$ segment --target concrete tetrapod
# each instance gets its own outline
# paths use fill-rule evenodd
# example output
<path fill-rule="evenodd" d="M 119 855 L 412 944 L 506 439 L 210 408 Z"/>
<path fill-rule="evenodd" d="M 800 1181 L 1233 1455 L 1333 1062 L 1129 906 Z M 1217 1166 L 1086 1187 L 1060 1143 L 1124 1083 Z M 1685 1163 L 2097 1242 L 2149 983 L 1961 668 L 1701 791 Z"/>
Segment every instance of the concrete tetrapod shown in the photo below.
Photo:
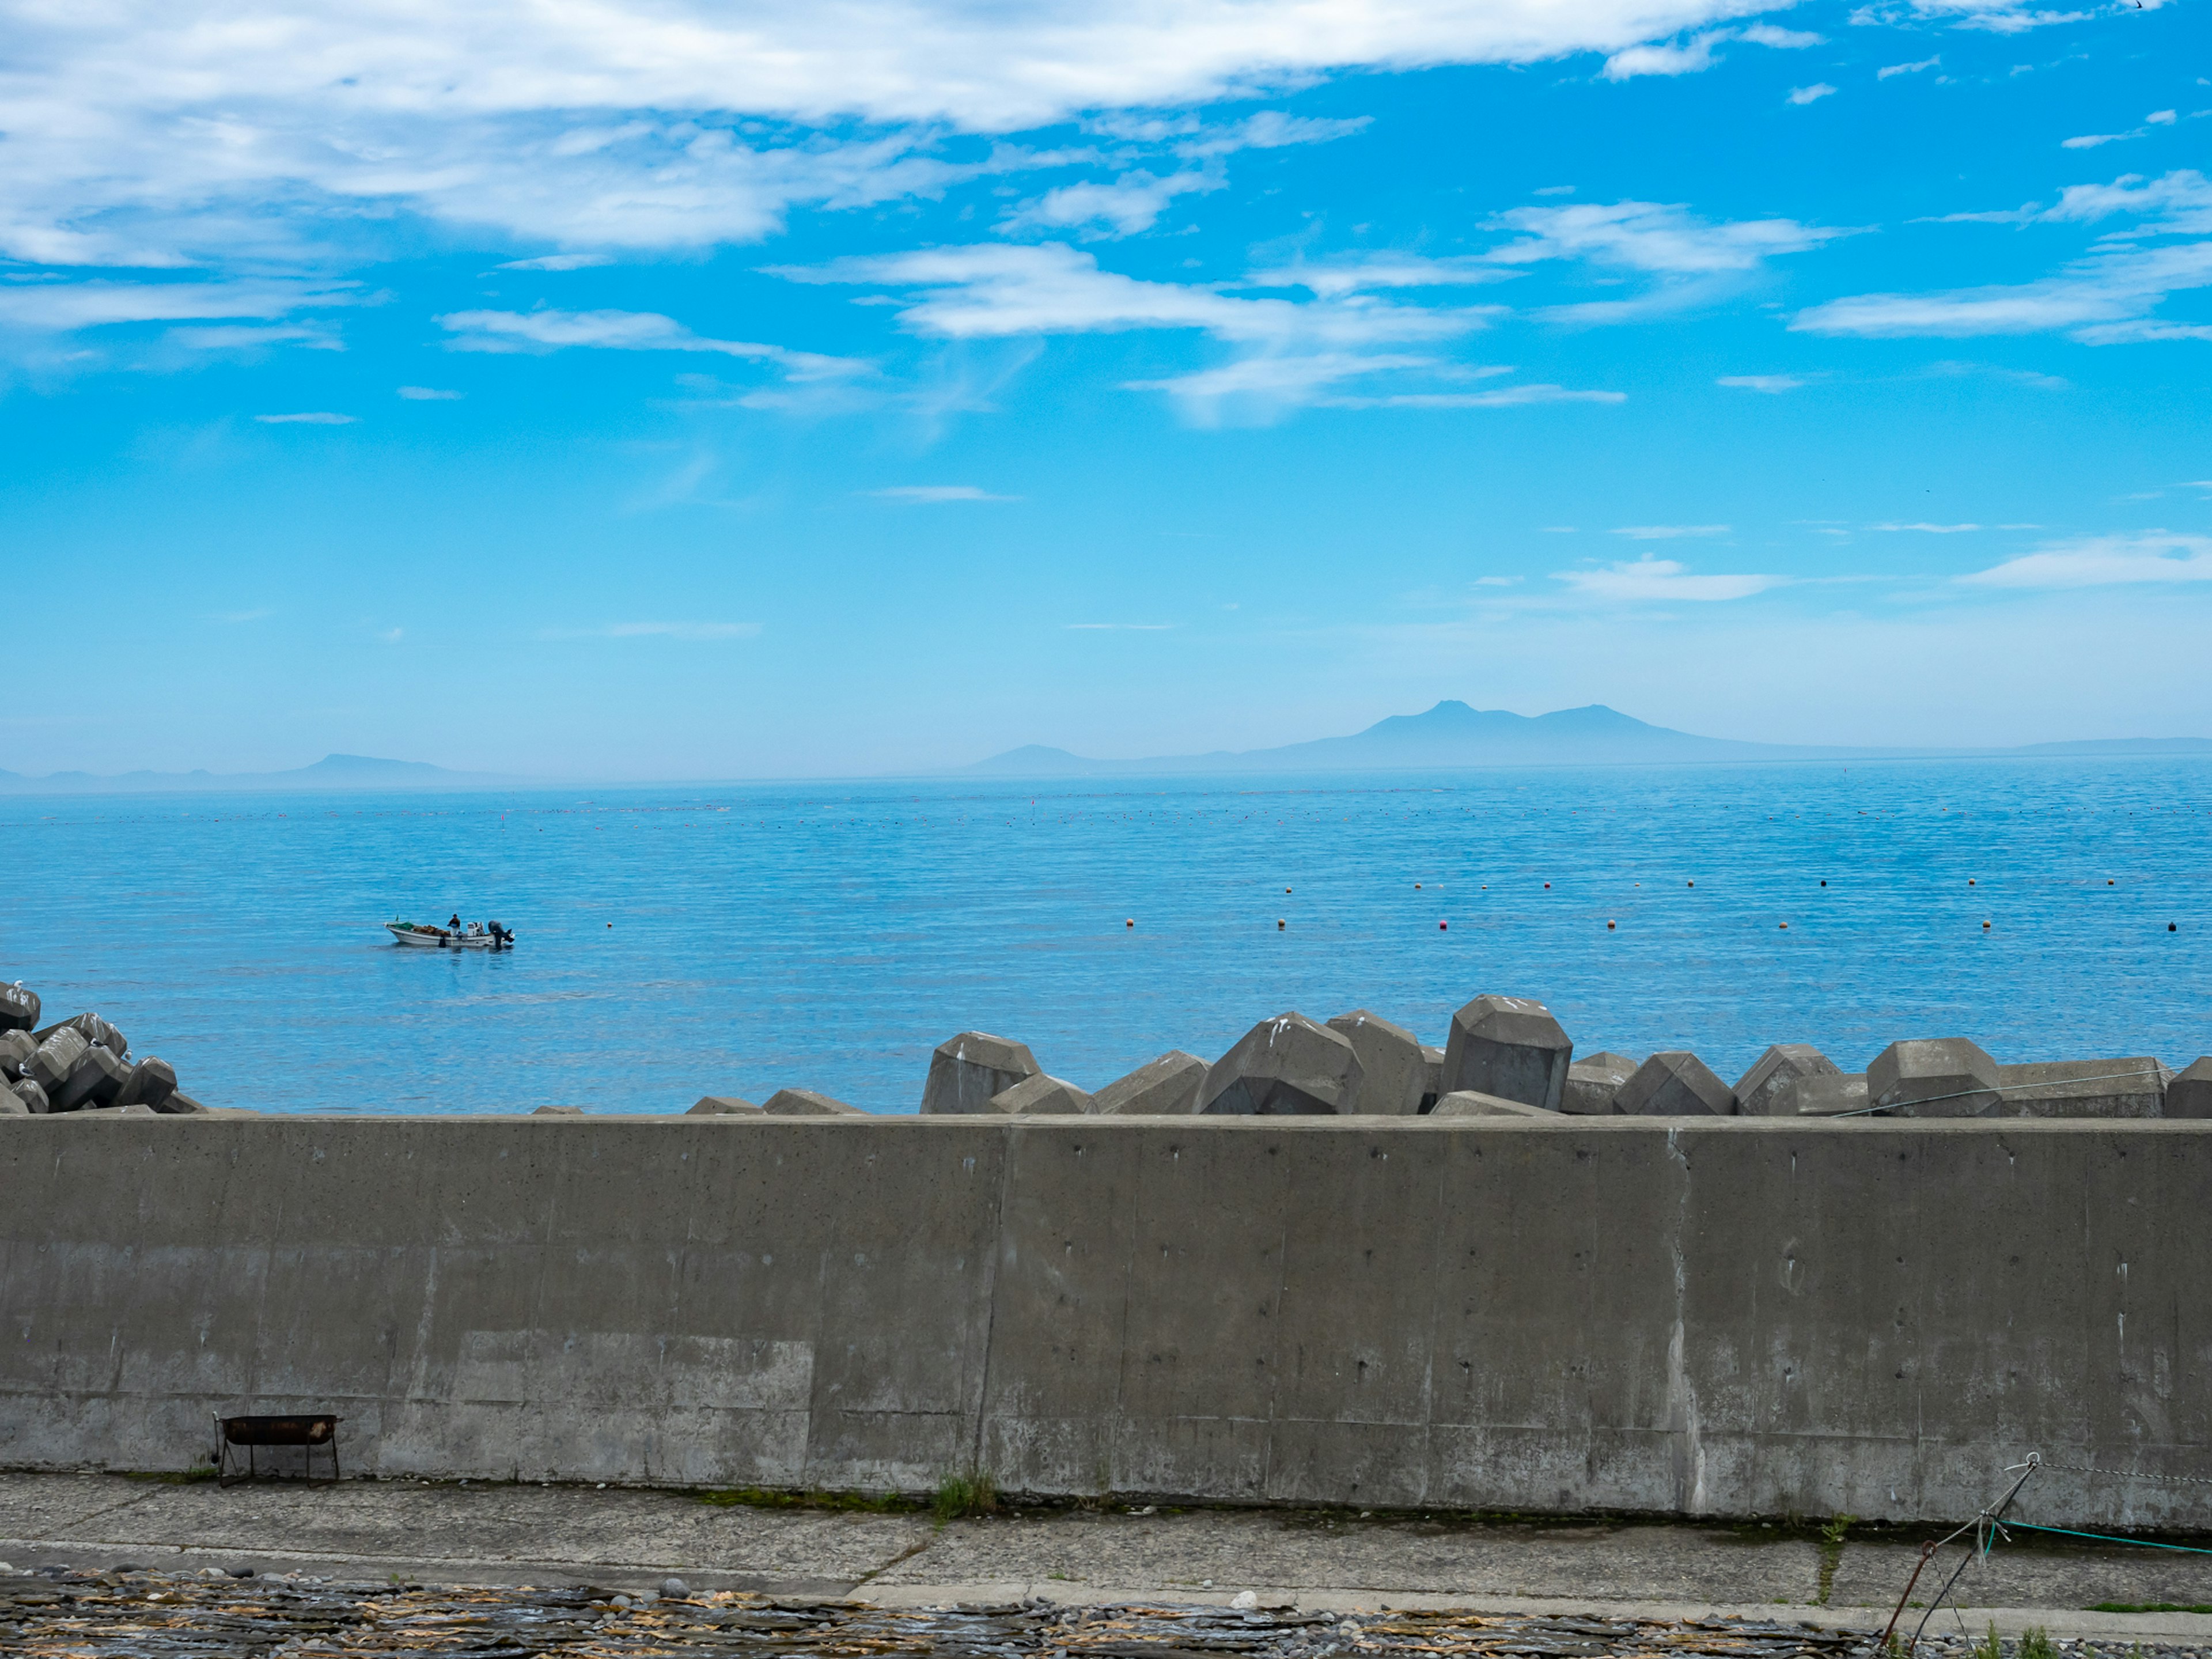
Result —
<path fill-rule="evenodd" d="M 2162 1115 L 2170 1118 L 2212 1118 L 2212 1056 L 2201 1057 L 2174 1076 L 2165 1091 Z"/>
<path fill-rule="evenodd" d="M 1437 1119 L 1451 1120 L 1471 1118 L 1554 1118 L 1560 1115 L 1539 1107 L 1473 1091 L 1459 1091 L 1444 1095 L 1429 1114 Z"/>
<path fill-rule="evenodd" d="M 64 1027 L 45 1037 L 23 1070 L 23 1074 L 39 1084 L 51 1096 L 57 1092 L 90 1046 L 82 1034 L 73 1028 Z"/>
<path fill-rule="evenodd" d="M 976 1114 L 989 1110 L 992 1099 L 1014 1085 L 1042 1072 L 1026 1045 L 985 1033 L 965 1030 L 939 1044 L 933 1054 L 920 1109 L 922 1115 Z"/>
<path fill-rule="evenodd" d="M 763 1114 L 769 1116 L 870 1116 L 864 1109 L 813 1091 L 786 1088 L 770 1097 L 762 1108 Z"/>
<path fill-rule="evenodd" d="M 27 1078 L 18 1080 L 9 1086 L 11 1097 L 21 1101 L 32 1114 L 44 1115 L 50 1111 L 50 1103 L 46 1093 L 38 1083 Z"/>
<path fill-rule="evenodd" d="M 0 1115 L 30 1115 L 30 1109 L 27 1103 L 11 1091 L 0 1091 Z"/>
<path fill-rule="evenodd" d="M 1572 1056 L 1572 1042 L 1544 1005 L 1529 1000 L 1487 994 L 1473 999 L 1453 1016 L 1441 1085 L 1448 1093 L 1471 1090 L 1558 1111 Z"/>
<path fill-rule="evenodd" d="M 1747 1115 L 1768 1115 L 1795 1109 L 1792 1102 L 1797 1080 L 1807 1077 L 1841 1075 L 1841 1069 L 1813 1046 L 1801 1042 L 1771 1045 L 1735 1086 L 1739 1112 Z"/>
<path fill-rule="evenodd" d="M 1421 1048 L 1424 1066 L 1423 1096 L 1419 1109 L 1423 1114 L 1430 1113 L 1443 1095 L 1443 1075 L 1446 1051 L 1440 1046 L 1423 1044 Z"/>
<path fill-rule="evenodd" d="M 989 1109 L 1010 1115 L 1028 1114 L 1066 1115 L 1093 1114 L 1092 1097 L 1069 1082 L 1041 1073 L 1016 1084 L 991 1099 Z"/>
<path fill-rule="evenodd" d="M 164 1112 L 167 1102 L 175 1094 L 177 1081 L 173 1068 L 157 1056 L 149 1056 L 131 1065 L 113 1103 L 119 1106 L 143 1104 L 158 1112 Z"/>
<path fill-rule="evenodd" d="M 1343 1035 L 1292 1011 L 1255 1025 L 1209 1070 L 1200 1090 L 1200 1113 L 1212 1115 L 1335 1115 L 1350 1111 L 1364 1079 L 1357 1053 Z"/>
<path fill-rule="evenodd" d="M 1359 1115 L 1419 1115 L 1429 1081 L 1420 1043 L 1409 1030 L 1362 1008 L 1331 1019 L 1327 1025 L 1346 1039 L 1359 1060 L 1363 1077 L 1353 1102 L 1346 1110 Z"/>
<path fill-rule="evenodd" d="M 558 1104 L 546 1104 L 536 1108 L 528 1115 L 533 1116 L 580 1117 L 586 1115 L 584 1109 L 579 1106 Z"/>
<path fill-rule="evenodd" d="M 28 1031 L 37 1028 L 42 1003 L 37 993 L 28 990 L 19 981 L 10 984 L 0 984 L 0 1030 L 21 1030 Z"/>
<path fill-rule="evenodd" d="M 1208 1068 L 1202 1057 L 1180 1050 L 1171 1050 L 1102 1088 L 1093 1096 L 1094 1111 L 1099 1115 L 1188 1115 L 1196 1112 L 1200 1089 Z"/>
<path fill-rule="evenodd" d="M 1895 1041 L 1868 1066 L 1869 1104 L 1891 1109 L 1895 1115 L 1917 1117 L 1969 1117 L 1996 1115 L 2002 1104 L 2002 1085 L 1996 1064 L 1981 1048 L 1964 1038 Z"/>
<path fill-rule="evenodd" d="M 2164 1115 L 2163 1099 L 2173 1074 L 2153 1056 L 2133 1056 L 2116 1059 L 2046 1062 L 1998 1066 L 1998 1079 L 2003 1096 L 2001 1115 L 2048 1118 L 2156 1118 Z"/>
<path fill-rule="evenodd" d="M 740 1097 L 719 1097 L 707 1096 L 698 1100 L 684 1115 L 692 1115 L 757 1116 L 762 1114 L 763 1107 Z"/>
<path fill-rule="evenodd" d="M 1637 1062 L 1626 1056 L 1603 1051 L 1571 1062 L 1559 1105 L 1561 1112 L 1577 1115 L 1606 1115 L 1616 1112 L 1616 1096 L 1637 1070 Z"/>
<path fill-rule="evenodd" d="M 103 1046 L 88 1045 L 58 1091 L 50 1091 L 52 1111 L 63 1114 L 86 1107 L 113 1106 L 131 1067 Z"/>
<path fill-rule="evenodd" d="M 0 1030 L 0 1078 L 13 1079 L 23 1075 L 25 1067 L 40 1046 L 27 1030 L 18 1029 Z"/>
<path fill-rule="evenodd" d="M 1794 1079 L 1784 1092 L 1772 1115 L 1814 1117 L 1869 1114 L 1869 1109 L 1866 1073 L 1839 1073 L 1836 1074 L 1809 1074 Z"/>
<path fill-rule="evenodd" d="M 39 1031 L 36 1035 L 41 1042 L 60 1030 L 75 1029 L 91 1043 L 103 1047 L 118 1058 L 126 1056 L 129 1048 L 128 1041 L 117 1027 L 95 1012 L 83 1012 Z"/>
<path fill-rule="evenodd" d="M 1735 1096 L 1695 1054 L 1687 1051 L 1662 1051 L 1650 1057 L 1621 1088 L 1614 1101 L 1616 1110 L 1627 1115 L 1670 1116 L 1735 1115 Z"/>

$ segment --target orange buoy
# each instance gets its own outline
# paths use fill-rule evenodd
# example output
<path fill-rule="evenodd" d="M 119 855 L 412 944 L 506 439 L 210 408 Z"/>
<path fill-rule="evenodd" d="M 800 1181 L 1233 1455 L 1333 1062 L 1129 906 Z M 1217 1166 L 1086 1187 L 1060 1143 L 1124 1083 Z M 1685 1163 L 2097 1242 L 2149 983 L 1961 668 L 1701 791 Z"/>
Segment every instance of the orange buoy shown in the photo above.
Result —
<path fill-rule="evenodd" d="M 1969 878 L 1967 884 L 1972 886 L 1977 884 L 1974 878 Z"/>
<path fill-rule="evenodd" d="M 1991 923 L 1986 920 L 1982 924 L 1982 929 L 1988 932 L 1990 928 Z"/>
<path fill-rule="evenodd" d="M 1788 931 L 1789 924 L 1785 921 L 1779 923 L 1779 930 L 1784 931 Z"/>
<path fill-rule="evenodd" d="M 1614 930 L 1616 927 L 1616 923 L 1613 920 L 1608 920 L 1606 925 L 1609 932 Z"/>
<path fill-rule="evenodd" d="M 1694 888 L 1694 879 L 1686 882 L 1686 885 L 1690 888 Z"/>
<path fill-rule="evenodd" d="M 2108 887 L 2112 886 L 2116 884 L 2114 881 L 2108 878 L 2107 884 Z"/>
<path fill-rule="evenodd" d="M 1292 889 L 1287 885 L 1285 890 L 1286 895 L 1291 893 Z"/>
<path fill-rule="evenodd" d="M 1422 884 L 1417 881 L 1414 884 L 1417 890 L 1421 890 Z"/>
<path fill-rule="evenodd" d="M 1285 928 L 1285 921 L 1282 919 L 1279 919 L 1278 923 L 1279 931 Z"/>
<path fill-rule="evenodd" d="M 1134 924 L 1133 917 L 1125 921 L 1125 927 L 1128 928 L 1133 928 Z"/>

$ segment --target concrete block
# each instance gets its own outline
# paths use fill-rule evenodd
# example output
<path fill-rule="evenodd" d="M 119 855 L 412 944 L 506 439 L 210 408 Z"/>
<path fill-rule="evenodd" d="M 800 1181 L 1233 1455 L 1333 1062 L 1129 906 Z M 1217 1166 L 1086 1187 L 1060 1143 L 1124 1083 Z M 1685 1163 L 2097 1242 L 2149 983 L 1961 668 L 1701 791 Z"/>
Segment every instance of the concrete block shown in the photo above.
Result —
<path fill-rule="evenodd" d="M 1040 1073 L 1011 1086 L 989 1102 L 989 1109 L 1002 1114 L 1091 1115 L 1095 1111 L 1092 1097 L 1067 1081 Z"/>
<path fill-rule="evenodd" d="M 1199 1091 L 1209 1067 L 1202 1057 L 1181 1050 L 1171 1050 L 1100 1089 L 1093 1097 L 1095 1112 L 1109 1115 L 1178 1115 L 1193 1114 L 1197 1110 Z"/>
<path fill-rule="evenodd" d="M 1350 1042 L 1361 1065 L 1362 1079 L 1350 1112 L 1361 1115 L 1419 1115 L 1429 1079 L 1420 1043 L 1409 1030 L 1362 1008 L 1333 1018 L 1327 1024 Z"/>
<path fill-rule="evenodd" d="M 219 1109 L 211 1108 L 180 1091 L 173 1094 L 164 1104 L 164 1112 L 167 1115 L 215 1115 Z M 261 1115 L 249 1109 L 222 1109 L 222 1115 L 237 1116 Z"/>
<path fill-rule="evenodd" d="M 1423 1044 L 1421 1048 L 1424 1066 L 1424 1091 L 1419 1110 L 1423 1114 L 1430 1113 L 1443 1094 L 1443 1073 L 1446 1053 L 1441 1046 Z"/>
<path fill-rule="evenodd" d="M 1841 1068 L 1811 1045 L 1800 1042 L 1771 1045 L 1735 1086 L 1740 1113 L 1748 1115 L 1768 1115 L 1795 1109 L 1789 1103 L 1797 1080 L 1807 1076 L 1841 1076 Z"/>
<path fill-rule="evenodd" d="M 1559 1115 L 1545 1109 L 1472 1091 L 1460 1091 L 1443 1095 L 1428 1115 L 1443 1120 L 1469 1118 L 1554 1118 Z"/>
<path fill-rule="evenodd" d="M 1776 1103 L 1773 1115 L 1832 1116 L 1868 1113 L 1870 1106 L 1866 1073 L 1813 1074 L 1795 1079 L 1788 1086 Z"/>
<path fill-rule="evenodd" d="M 2212 1056 L 2201 1057 L 2173 1077 L 2164 1093 L 2162 1116 L 2171 1118 L 2212 1118 Z"/>
<path fill-rule="evenodd" d="M 1577 1115 L 1609 1115 L 1616 1112 L 1615 1097 L 1638 1068 L 1637 1062 L 1628 1056 L 1601 1051 L 1571 1063 L 1560 1103 L 1560 1111 Z"/>
<path fill-rule="evenodd" d="M 79 1030 L 67 1026 L 54 1030 L 42 1040 L 24 1070 L 24 1074 L 40 1085 L 50 1096 L 57 1092 L 90 1046 Z"/>
<path fill-rule="evenodd" d="M 1025 1044 L 977 1031 L 964 1031 L 939 1045 L 932 1057 L 920 1109 L 923 1115 L 977 1114 L 988 1110 L 993 1098 L 1042 1070 Z"/>
<path fill-rule="evenodd" d="M 584 1109 L 573 1105 L 546 1104 L 532 1109 L 531 1115 L 553 1115 L 567 1117 L 581 1116 L 585 1115 Z"/>
<path fill-rule="evenodd" d="M 1664 1051 L 1651 1055 L 1621 1087 L 1614 1101 L 1616 1111 L 1626 1115 L 1666 1116 L 1735 1115 L 1736 1103 L 1733 1091 L 1693 1054 L 1687 1051 Z"/>
<path fill-rule="evenodd" d="M 113 1106 L 131 1067 L 104 1045 L 88 1044 L 58 1090 L 49 1091 L 53 1112 L 68 1112 L 88 1107 L 101 1108 Z"/>
<path fill-rule="evenodd" d="M 1969 1117 L 1996 1115 L 2002 1103 L 2002 1087 L 1996 1064 L 1980 1047 L 1963 1038 L 1904 1040 L 1893 1042 L 1869 1065 L 1867 1075 L 1870 1105 L 1892 1109 L 1899 1115 L 1918 1117 Z"/>
<path fill-rule="evenodd" d="M 160 1113 L 177 1089 L 174 1069 L 159 1057 L 149 1056 L 131 1065 L 114 1102 L 118 1105 L 143 1104 Z"/>
<path fill-rule="evenodd" d="M 2164 1115 L 2164 1099 L 2173 1073 L 2153 1056 L 2136 1056 L 2115 1059 L 2035 1063 L 1997 1067 L 2003 1099 L 2001 1115 L 2058 1118 L 2154 1118 Z"/>
<path fill-rule="evenodd" d="M 30 1109 L 27 1104 L 11 1091 L 0 1091 L 0 1115 L 31 1115 Z"/>
<path fill-rule="evenodd" d="M 770 1097 L 762 1108 L 763 1114 L 769 1116 L 867 1116 L 872 1115 L 863 1109 L 815 1091 L 785 1089 Z"/>
<path fill-rule="evenodd" d="M 1544 1005 L 1529 1000 L 1495 995 L 1477 996 L 1455 1014 L 1448 1039 L 1442 1084 L 1446 1091 L 1474 1091 L 1559 1110 L 1572 1054 L 1572 1042 Z"/>
<path fill-rule="evenodd" d="M 51 1109 L 49 1099 L 45 1091 L 38 1083 L 28 1079 L 22 1079 L 9 1085 L 9 1091 L 11 1097 L 20 1100 L 32 1114 L 46 1115 Z"/>
<path fill-rule="evenodd" d="M 754 1116 L 761 1115 L 763 1109 L 756 1103 L 739 1097 L 702 1097 L 686 1111 L 686 1115 L 734 1115 Z"/>
<path fill-rule="evenodd" d="M 0 1030 L 33 1030 L 38 1025 L 41 1006 L 38 994 L 25 988 L 20 981 L 10 984 L 0 984 Z"/>
<path fill-rule="evenodd" d="M 24 1070 L 39 1045 L 29 1031 L 19 1029 L 0 1030 L 0 1077 L 11 1080 L 24 1075 Z"/>
<path fill-rule="evenodd" d="M 1278 1115 L 1339 1115 L 1351 1110 L 1364 1079 L 1357 1052 L 1342 1034 L 1292 1011 L 1258 1024 L 1209 1069 L 1200 1090 L 1200 1114 Z"/>
<path fill-rule="evenodd" d="M 118 1058 L 128 1054 L 128 1041 L 118 1028 L 95 1012 L 84 1012 L 46 1028 L 36 1034 L 41 1042 L 58 1030 L 74 1029 L 89 1042 L 103 1047 Z"/>

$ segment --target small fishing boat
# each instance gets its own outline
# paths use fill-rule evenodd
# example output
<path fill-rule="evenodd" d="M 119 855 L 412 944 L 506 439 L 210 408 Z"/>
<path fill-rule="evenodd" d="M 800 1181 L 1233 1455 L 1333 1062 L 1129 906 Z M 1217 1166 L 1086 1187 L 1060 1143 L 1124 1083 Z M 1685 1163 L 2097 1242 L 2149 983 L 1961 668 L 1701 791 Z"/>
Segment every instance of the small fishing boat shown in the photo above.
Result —
<path fill-rule="evenodd" d="M 464 929 L 453 929 L 395 920 L 384 925 L 399 945 L 422 948 L 499 951 L 512 948 L 514 934 L 495 921 L 485 924 L 470 924 Z"/>

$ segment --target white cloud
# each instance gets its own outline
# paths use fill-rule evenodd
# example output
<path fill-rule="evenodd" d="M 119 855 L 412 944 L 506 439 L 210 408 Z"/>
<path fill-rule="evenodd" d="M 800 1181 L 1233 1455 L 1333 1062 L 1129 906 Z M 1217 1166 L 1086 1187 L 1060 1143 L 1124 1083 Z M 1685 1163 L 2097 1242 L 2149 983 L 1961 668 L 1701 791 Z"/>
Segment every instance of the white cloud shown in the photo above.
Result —
<path fill-rule="evenodd" d="M 1778 49 L 1803 49 L 1825 43 L 1825 37 L 1816 33 L 1792 30 L 1765 23 L 1756 23 L 1740 30 L 1740 38 L 1748 42 Z"/>
<path fill-rule="evenodd" d="M 1886 522 L 1873 524 L 1867 526 L 1870 531 L 1886 532 L 1905 532 L 1937 534 L 1953 534 L 1980 532 L 1984 526 L 1975 523 L 1963 523 L 1946 525 L 1923 521 L 1919 522 Z"/>
<path fill-rule="evenodd" d="M 2068 186 L 2056 205 L 2034 216 L 2043 222 L 2094 222 L 2120 214 L 2142 221 L 2131 234 L 2106 236 L 2054 275 L 2030 283 L 1921 294 L 1870 294 L 1846 297 L 1802 311 L 1790 325 L 1794 330 L 1868 337 L 1942 337 L 2061 331 L 2084 343 L 2102 344 L 2170 339 L 2212 339 L 2212 325 L 2164 321 L 2152 314 L 2169 294 L 2212 287 L 2212 185 L 2195 171 L 2177 171 L 2149 182 L 2127 174 L 2110 184 Z"/>
<path fill-rule="evenodd" d="M 1782 577 L 1761 574 L 1695 575 L 1679 562 L 1644 557 L 1632 562 L 1620 562 L 1598 568 L 1554 573 L 1554 578 L 1579 595 L 1613 602 L 1654 601 L 1719 602 L 1750 597 L 1782 584 Z"/>
<path fill-rule="evenodd" d="M 1789 218 L 1715 222 L 1699 219 L 1683 206 L 1629 200 L 1614 203 L 1518 208 L 1497 216 L 1498 225 L 1523 233 L 1521 238 L 1484 256 L 1497 264 L 1522 264 L 1552 259 L 1580 258 L 1671 277 L 1751 271 L 1770 257 L 1804 252 L 1853 232 L 1802 224 Z"/>
<path fill-rule="evenodd" d="M 1247 149 L 1267 149 L 1332 141 L 1357 134 L 1371 125 L 1371 118 L 1328 118 L 1291 116 L 1281 111 L 1266 110 L 1223 129 L 1194 131 L 1197 135 L 1175 143 L 1175 153 L 1188 159 L 1213 158 Z"/>
<path fill-rule="evenodd" d="M 450 349 L 489 353 L 544 353 L 568 348 L 708 353 L 775 364 L 794 380 L 823 380 L 868 372 L 869 366 L 854 360 L 790 350 L 775 345 L 701 337 L 665 314 L 610 310 L 573 312 L 550 309 L 526 313 L 486 310 L 463 311 L 441 315 L 435 319 L 453 335 Z"/>
<path fill-rule="evenodd" d="M 1011 214 L 1004 222 L 1008 228 L 1082 229 L 1088 235 L 1122 237 L 1148 230 L 1177 196 L 1217 191 L 1226 184 L 1225 175 L 1217 170 L 1185 170 L 1162 179 L 1140 169 L 1109 182 L 1083 182 L 1052 189 L 1038 200 Z"/>
<path fill-rule="evenodd" d="M 1824 82 L 1807 86 L 1790 88 L 1785 100 L 1792 106 L 1805 106 L 1835 94 L 1838 88 Z"/>
<path fill-rule="evenodd" d="M 1327 299 L 1372 289 L 1476 285 L 1510 280 L 1520 273 L 1503 269 L 1475 255 L 1437 258 L 1406 253 L 1383 252 L 1330 261 L 1297 264 L 1253 272 L 1250 282 L 1260 288 L 1300 287 Z"/>
<path fill-rule="evenodd" d="M 1321 7 L 1308 0 L 1179 0 L 1115 8 L 1054 0 L 1004 8 L 946 0 L 859 0 L 819 8 L 746 0 L 617 0 L 553 8 L 517 0 L 434 9 L 347 0 L 305 8 L 279 0 L 241 0 L 214 11 L 139 0 L 89 9 L 16 5 L 0 87 L 9 115 L 0 148 L 0 252 L 27 260 L 168 264 L 318 246 L 328 226 L 398 208 L 567 249 L 690 247 L 769 234 L 794 204 L 854 206 L 935 192 L 981 165 L 945 159 L 945 133 L 1016 133 L 1091 112 L 1179 110 L 1345 72 L 1550 59 L 1581 52 L 1616 53 L 1755 10 L 1757 0 L 1579 0 L 1572 5 L 1435 4 Z M 1321 132 L 1253 118 L 1239 143 L 1311 143 Z"/>
<path fill-rule="evenodd" d="M 2059 544 L 1957 579 L 1963 585 L 2002 588 L 2069 589 L 2119 585 L 2185 583 L 2212 580 L 2212 538 L 2156 531 L 2137 535 L 2090 538 Z"/>
<path fill-rule="evenodd" d="M 2177 112 L 2173 108 L 2149 112 L 2144 118 L 2147 125 L 2175 125 L 2177 118 Z"/>
<path fill-rule="evenodd" d="M 1369 397 L 1352 396 L 1322 400 L 1326 405 L 1351 408 L 1460 409 L 1502 408 L 1563 403 L 1618 404 L 1626 401 L 1626 393 L 1609 390 L 1567 388 L 1547 382 L 1505 386 L 1474 392 L 1405 392 Z"/>
<path fill-rule="evenodd" d="M 2081 149 L 2096 148 L 2115 142 L 2123 142 L 2145 136 L 2145 129 L 2139 128 L 2125 133 L 2084 135 L 2069 137 L 2061 141 L 2061 147 L 2069 149 Z"/>
<path fill-rule="evenodd" d="M 162 336 L 167 343 L 192 350 L 256 350 L 280 345 L 295 345 L 313 349 L 343 350 L 343 342 L 337 335 L 324 328 L 310 325 L 292 324 L 242 325 L 173 327 Z"/>
<path fill-rule="evenodd" d="M 397 388 L 397 395 L 404 399 L 412 401 L 444 401 L 462 399 L 466 395 L 459 391 L 438 389 L 415 386 L 404 386 Z"/>
<path fill-rule="evenodd" d="M 303 309 L 353 304 L 356 297 L 344 288 L 284 282 L 228 282 L 124 283 L 97 280 L 0 288 L 0 325 L 55 332 L 123 324 L 224 319 L 272 319 Z"/>
<path fill-rule="evenodd" d="M 1725 375 L 1717 379 L 1716 384 L 1721 386 L 1775 394 L 1802 388 L 1807 382 L 1800 377 L 1784 374 Z"/>
<path fill-rule="evenodd" d="M 566 271 L 605 265 L 613 263 L 613 256 L 605 253 L 573 252 L 542 256 L 505 262 L 496 268 L 507 270 Z"/>
<path fill-rule="evenodd" d="M 256 415 L 253 418 L 258 422 L 272 425 L 294 424 L 335 426 L 356 423 L 358 417 L 345 414 L 326 411 L 303 412 Z"/>
<path fill-rule="evenodd" d="M 1917 74 L 1930 69 L 1940 67 L 1942 60 L 1939 53 L 1922 60 L 1885 66 L 1877 70 L 1877 80 L 1887 80 L 1899 76 Z"/>
<path fill-rule="evenodd" d="M 1724 524 L 1696 526 L 1652 525 L 1617 527 L 1611 533 L 1637 540 L 1669 540 L 1692 538 L 1705 538 L 1729 534 L 1732 526 Z"/>
<path fill-rule="evenodd" d="M 1680 44 L 1640 44 L 1613 54 L 1606 62 L 1602 73 L 1607 80 L 1620 81 L 1644 76 L 1672 76 L 1701 72 L 1713 65 L 1715 47 L 1730 38 L 1730 31 L 1715 30 L 1697 34 Z"/>
<path fill-rule="evenodd" d="M 890 487 L 866 492 L 874 497 L 913 504 L 941 504 L 973 501 L 1000 502 L 1016 501 L 1021 497 L 990 493 L 973 485 L 921 485 Z"/>

